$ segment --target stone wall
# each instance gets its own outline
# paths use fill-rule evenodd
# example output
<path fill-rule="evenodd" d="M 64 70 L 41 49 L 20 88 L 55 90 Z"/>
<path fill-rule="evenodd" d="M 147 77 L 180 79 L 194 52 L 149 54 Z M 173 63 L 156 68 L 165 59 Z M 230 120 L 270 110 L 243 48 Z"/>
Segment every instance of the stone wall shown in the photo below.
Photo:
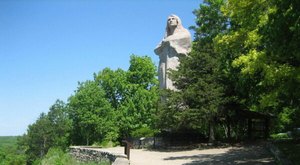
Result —
<path fill-rule="evenodd" d="M 160 137 L 149 137 L 145 138 L 131 138 L 127 140 L 132 144 L 132 148 L 136 149 L 147 148 L 163 148 L 167 146 L 167 144 L 166 140 Z"/>
<path fill-rule="evenodd" d="M 109 162 L 114 165 L 117 164 L 121 164 L 118 162 L 123 162 L 122 165 L 128 165 L 129 163 L 129 161 L 127 160 L 125 155 L 120 155 L 116 154 L 96 148 L 83 146 L 71 146 L 70 148 L 70 152 L 71 156 L 78 160 L 82 162 L 94 161 L 95 162 L 103 162 L 101 161 Z"/>
<path fill-rule="evenodd" d="M 207 139 L 201 138 L 203 137 L 188 135 L 185 136 L 181 135 L 174 135 L 176 136 L 157 137 L 137 138 L 130 138 L 126 140 L 132 144 L 132 148 L 136 149 L 147 148 L 170 148 L 178 146 L 187 146 L 192 145 L 198 143 L 203 143 L 207 142 Z"/>

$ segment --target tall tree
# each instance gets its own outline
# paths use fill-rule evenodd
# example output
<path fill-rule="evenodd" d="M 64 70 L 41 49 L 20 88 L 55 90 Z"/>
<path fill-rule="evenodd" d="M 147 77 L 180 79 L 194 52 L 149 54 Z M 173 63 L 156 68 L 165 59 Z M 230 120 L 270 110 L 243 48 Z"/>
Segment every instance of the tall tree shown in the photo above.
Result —
<path fill-rule="evenodd" d="M 297 44 L 299 41 L 299 2 L 295 1 L 282 1 L 248 0 L 242 1 L 228 0 L 226 4 L 222 7 L 224 13 L 230 18 L 231 25 L 231 29 L 227 34 L 218 36 L 216 40 L 217 46 L 220 54 L 226 55 L 228 62 L 233 67 L 231 74 L 236 73 L 235 88 L 240 99 L 240 103 L 248 109 L 256 111 L 269 112 L 279 115 L 279 128 L 282 129 L 286 126 L 295 122 L 292 116 L 299 116 L 298 108 L 299 94 L 298 90 L 299 84 L 299 51 Z"/>
<path fill-rule="evenodd" d="M 134 55 L 132 55 L 130 61 L 130 66 L 127 72 L 120 69 L 114 71 L 108 68 L 104 69 L 97 75 L 95 75 L 95 80 L 104 90 L 108 99 L 112 105 L 116 113 L 117 120 L 117 124 L 120 130 L 120 137 L 129 137 L 132 131 L 142 127 L 149 127 L 153 125 L 153 116 L 158 96 L 157 91 L 157 87 L 156 70 L 155 66 L 149 57 L 145 56 L 141 57 Z"/>
<path fill-rule="evenodd" d="M 104 90 L 105 94 L 105 96 L 111 104 L 114 109 L 118 109 L 124 98 L 124 95 L 127 89 L 126 88 L 128 83 L 127 81 L 126 74 L 127 74 L 125 70 L 119 69 L 115 70 L 115 71 L 109 68 L 105 68 L 97 74 L 94 74 L 94 79 L 99 86 Z"/>
<path fill-rule="evenodd" d="M 300 125 L 299 119 L 300 115 L 300 73 L 300 50 L 299 46 L 300 40 L 300 2 L 291 0 L 286 1 L 282 0 L 273 0 L 269 2 L 272 5 L 265 25 L 261 29 L 262 39 L 262 43 L 265 43 L 266 51 L 266 57 L 263 62 L 265 62 L 264 73 L 264 77 L 262 84 L 269 89 L 261 95 L 260 107 L 264 109 L 271 109 L 273 113 L 278 114 L 280 121 L 279 129 L 286 129 L 290 130 L 295 127 L 299 127 Z"/>
<path fill-rule="evenodd" d="M 50 119 L 51 126 L 53 129 L 52 137 L 53 141 L 53 145 L 52 143 L 51 147 L 60 147 L 61 149 L 65 149 L 69 147 L 70 143 L 70 135 L 72 127 L 72 122 L 69 116 L 68 108 L 66 104 L 62 101 L 61 100 L 57 100 L 50 108 L 50 110 L 47 114 L 49 121 Z"/>
<path fill-rule="evenodd" d="M 28 163 L 30 164 L 36 160 L 41 158 L 48 152 L 49 148 L 54 147 L 59 147 L 65 150 L 69 145 L 69 137 L 71 129 L 71 122 L 67 114 L 67 108 L 64 102 L 57 100 L 51 107 L 49 112 L 46 114 L 42 113 L 35 123 L 29 126 L 27 132 L 20 140 L 21 144 L 25 149 L 26 154 L 28 158 Z"/>
<path fill-rule="evenodd" d="M 74 95 L 69 98 L 70 116 L 73 121 L 73 131 L 72 135 L 74 144 L 82 144 L 89 145 L 95 142 L 100 142 L 105 139 L 115 141 L 116 139 L 116 129 L 114 121 L 115 121 L 114 117 L 115 117 L 113 109 L 110 103 L 105 96 L 104 90 L 94 81 L 87 81 L 83 83 L 80 83 L 78 88 Z"/>
<path fill-rule="evenodd" d="M 124 97 L 124 103 L 122 104 L 121 111 L 125 113 L 123 115 L 126 120 L 130 117 L 129 121 L 124 121 L 122 122 L 128 126 L 124 128 L 129 129 L 127 137 L 133 131 L 142 128 L 148 128 L 153 127 L 154 123 L 154 114 L 156 113 L 158 97 L 158 81 L 156 77 L 157 71 L 156 73 L 156 68 L 150 57 L 146 56 L 140 57 L 133 54 L 130 59 L 130 66 L 127 72 L 127 79 L 128 83 L 127 87 L 127 91 Z M 124 131 L 123 134 L 127 134 Z"/>

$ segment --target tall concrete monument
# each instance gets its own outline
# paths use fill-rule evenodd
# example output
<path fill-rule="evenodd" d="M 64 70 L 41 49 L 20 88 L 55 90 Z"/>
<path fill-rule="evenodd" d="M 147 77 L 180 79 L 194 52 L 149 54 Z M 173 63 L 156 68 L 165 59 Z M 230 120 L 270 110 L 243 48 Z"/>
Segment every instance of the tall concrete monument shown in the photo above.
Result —
<path fill-rule="evenodd" d="M 169 70 L 176 70 L 179 65 L 179 57 L 182 56 L 187 56 L 191 49 L 191 35 L 188 30 L 183 27 L 181 21 L 179 17 L 175 15 L 170 15 L 167 20 L 167 24 L 166 29 L 165 36 L 155 49 L 154 51 L 159 57 L 159 61 L 158 76 L 160 85 L 160 89 L 165 89 L 176 90 L 176 89 L 168 75 Z"/>

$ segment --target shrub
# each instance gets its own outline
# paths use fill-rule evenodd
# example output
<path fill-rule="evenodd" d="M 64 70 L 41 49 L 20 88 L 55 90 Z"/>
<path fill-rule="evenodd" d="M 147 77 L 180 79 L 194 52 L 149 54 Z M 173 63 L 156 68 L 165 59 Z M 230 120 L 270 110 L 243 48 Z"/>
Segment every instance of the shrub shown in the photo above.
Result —
<path fill-rule="evenodd" d="M 48 152 L 45 156 L 40 162 L 39 164 L 42 165 L 108 165 L 111 163 L 109 162 L 103 162 L 99 163 L 93 162 L 79 162 L 77 161 L 73 158 L 69 154 L 64 152 L 60 149 L 56 148 L 50 148 Z"/>
<path fill-rule="evenodd" d="M 60 149 L 56 148 L 52 148 L 48 150 L 47 156 L 46 154 L 43 160 L 42 158 L 41 165 L 71 165 L 76 164 L 76 161 L 68 154 L 64 152 Z"/>
<path fill-rule="evenodd" d="M 275 140 L 284 139 L 288 139 L 289 138 L 288 133 L 279 133 L 277 134 L 273 134 L 272 133 L 271 138 Z"/>
<path fill-rule="evenodd" d="M 148 127 L 143 127 L 141 128 L 140 128 L 136 130 L 131 133 L 131 136 L 136 138 L 145 137 L 153 137 L 158 131 L 152 129 Z"/>

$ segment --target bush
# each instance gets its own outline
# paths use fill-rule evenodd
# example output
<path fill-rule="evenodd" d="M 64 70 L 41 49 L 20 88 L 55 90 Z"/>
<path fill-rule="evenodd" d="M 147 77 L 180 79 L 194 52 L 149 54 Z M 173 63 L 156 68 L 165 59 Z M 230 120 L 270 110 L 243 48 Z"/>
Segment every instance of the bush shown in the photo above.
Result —
<path fill-rule="evenodd" d="M 56 148 L 51 148 L 42 160 L 40 164 L 43 165 L 72 165 L 77 163 L 70 155 L 64 152 L 60 149 Z"/>
<path fill-rule="evenodd" d="M 140 128 L 136 130 L 131 133 L 131 136 L 135 138 L 146 137 L 153 137 L 158 131 L 152 129 L 148 127 L 143 127 L 141 128 Z"/>
<path fill-rule="evenodd" d="M 286 139 L 290 138 L 288 134 L 289 133 L 280 133 L 276 134 L 272 134 L 271 137 L 272 139 L 277 140 L 282 139 Z"/>
<path fill-rule="evenodd" d="M 41 162 L 37 164 L 44 165 L 108 165 L 111 163 L 107 162 L 103 162 L 99 163 L 93 162 L 79 162 L 77 161 L 73 158 L 69 154 L 64 152 L 60 149 L 56 148 L 50 148 L 48 152 L 45 156 L 41 161 Z"/>
<path fill-rule="evenodd" d="M 8 144 L 10 143 L 3 145 L 5 147 L 1 147 L 0 145 L 0 165 L 22 165 L 26 164 L 26 155 L 25 155 L 23 150 L 16 148 L 18 147 L 14 145 L 16 144 Z"/>
<path fill-rule="evenodd" d="M 92 144 L 93 147 L 106 148 L 115 147 L 119 145 L 119 142 L 115 142 L 107 140 L 103 140 L 102 142 L 96 142 Z"/>

